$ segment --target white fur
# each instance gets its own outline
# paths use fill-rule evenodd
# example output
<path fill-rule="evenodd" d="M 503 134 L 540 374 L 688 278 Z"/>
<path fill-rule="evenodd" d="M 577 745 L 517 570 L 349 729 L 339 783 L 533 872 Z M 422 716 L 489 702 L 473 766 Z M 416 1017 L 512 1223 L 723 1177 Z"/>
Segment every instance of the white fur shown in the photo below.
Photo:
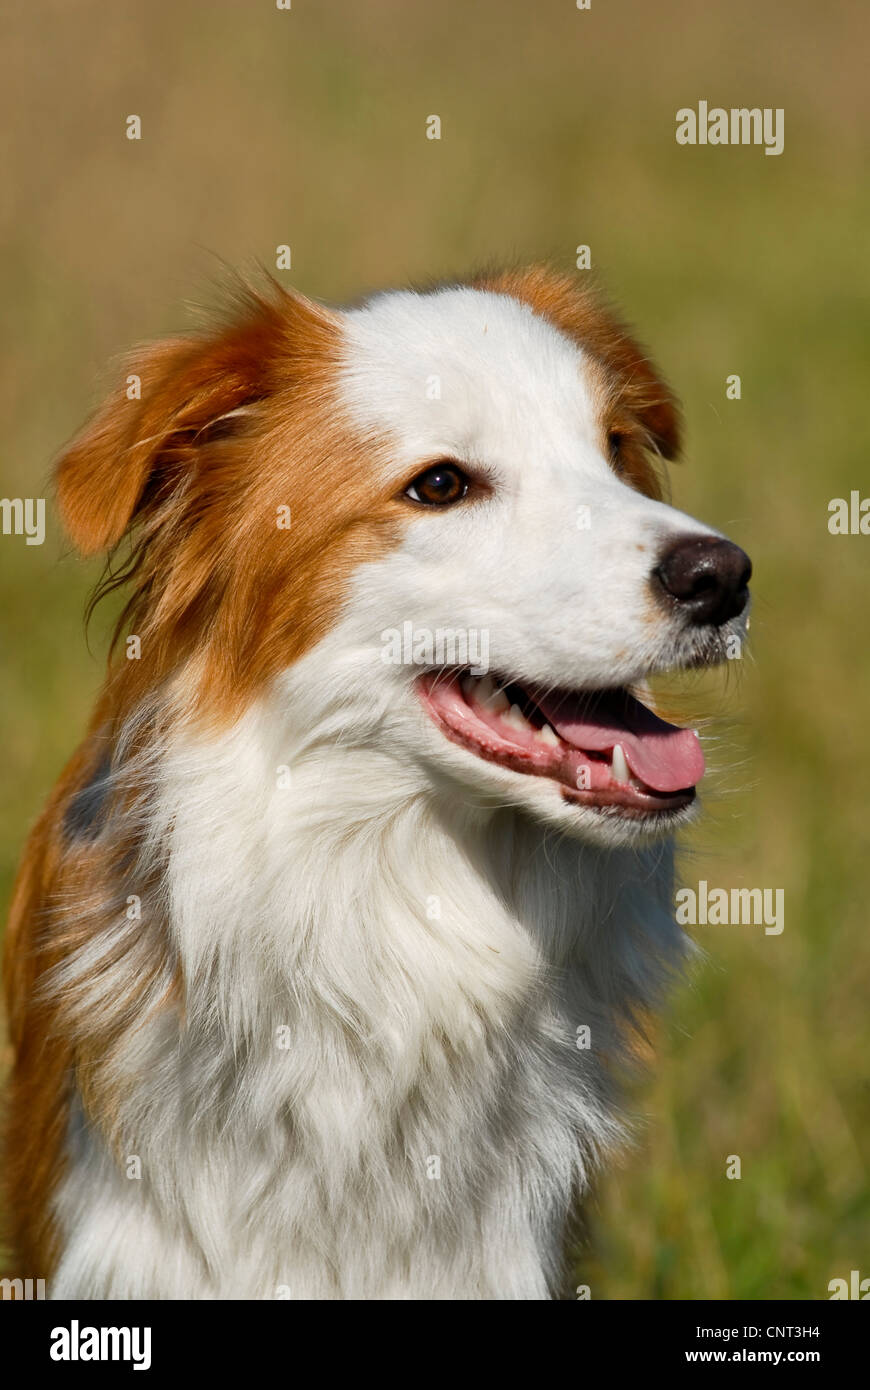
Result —
<path fill-rule="evenodd" d="M 162 889 L 143 898 L 144 910 L 165 921 L 185 979 L 185 1027 L 167 1010 L 150 1011 L 111 1061 L 123 1096 L 116 1156 L 78 1111 L 69 1137 L 69 1167 L 56 1203 L 65 1248 L 53 1291 L 58 1297 L 547 1298 L 559 1292 L 565 1217 L 596 1161 L 621 1137 L 609 1077 L 632 1012 L 652 1006 L 686 947 L 672 914 L 671 844 L 563 802 L 555 784 L 486 764 L 443 738 L 412 693 L 415 670 L 383 663 L 381 630 L 404 623 L 489 629 L 493 668 L 550 685 L 624 684 L 689 654 L 688 640 L 649 600 L 646 579 L 666 536 L 707 528 L 621 484 L 596 445 L 595 400 L 579 349 L 521 305 L 504 297 L 454 289 L 434 296 L 390 295 L 347 315 L 344 402 L 356 424 L 393 437 L 397 484 L 416 463 L 448 454 L 489 470 L 495 493 L 479 506 L 412 517 L 400 547 L 357 572 L 338 625 L 219 739 L 196 735 L 184 714 L 185 671 L 167 702 L 169 732 L 139 768 L 149 792 L 142 847 L 125 894 L 160 856 L 167 864 Z M 117 923 L 133 954 L 110 968 L 99 988 L 119 988 L 148 923 Z M 58 983 L 92 971 L 94 946 Z M 140 1156 L 142 1179 L 124 1176 L 124 1155 Z M 441 376 L 441 401 L 426 400 L 426 377 Z M 576 529 L 577 506 L 591 506 L 592 529 Z M 577 1028 L 591 1025 L 592 1049 L 577 1048 Z"/>

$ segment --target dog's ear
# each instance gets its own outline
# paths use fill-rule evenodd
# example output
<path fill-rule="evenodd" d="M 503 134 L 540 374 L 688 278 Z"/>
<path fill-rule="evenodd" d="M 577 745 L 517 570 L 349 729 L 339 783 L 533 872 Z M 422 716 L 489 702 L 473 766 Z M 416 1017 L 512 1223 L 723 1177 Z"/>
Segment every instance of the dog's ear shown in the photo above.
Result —
<path fill-rule="evenodd" d="M 66 530 L 79 549 L 88 555 L 112 548 L 125 533 L 148 495 L 179 480 L 183 470 L 193 465 L 202 446 L 232 426 L 232 416 L 265 399 L 288 382 L 295 349 L 323 331 L 330 315 L 317 304 L 279 289 L 268 298 L 247 291 L 236 321 L 210 334 L 165 340 L 145 347 L 128 356 L 123 384 L 106 400 L 59 460 L 56 471 L 58 502 Z"/>
<path fill-rule="evenodd" d="M 653 446 L 665 459 L 672 460 L 679 456 L 681 439 L 680 416 L 676 399 L 651 362 L 648 355 L 626 327 L 594 291 L 581 287 L 573 276 L 557 272 L 546 266 L 533 266 L 483 277 L 476 282 L 480 287 L 520 299 L 598 359 L 616 380 L 620 401 L 640 422 Z"/>

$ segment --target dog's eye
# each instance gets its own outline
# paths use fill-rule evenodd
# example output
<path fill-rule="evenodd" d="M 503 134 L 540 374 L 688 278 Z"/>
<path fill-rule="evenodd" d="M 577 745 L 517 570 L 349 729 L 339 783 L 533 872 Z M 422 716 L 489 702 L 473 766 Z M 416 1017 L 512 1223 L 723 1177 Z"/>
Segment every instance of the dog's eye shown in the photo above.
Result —
<path fill-rule="evenodd" d="M 415 502 L 432 507 L 443 507 L 451 505 L 463 499 L 468 491 L 469 479 L 456 465 L 444 463 L 430 467 L 413 480 L 405 490 L 404 496 Z"/>
<path fill-rule="evenodd" d="M 615 430 L 608 433 L 608 445 L 611 455 L 614 459 L 618 458 L 626 437 L 621 431 Z"/>

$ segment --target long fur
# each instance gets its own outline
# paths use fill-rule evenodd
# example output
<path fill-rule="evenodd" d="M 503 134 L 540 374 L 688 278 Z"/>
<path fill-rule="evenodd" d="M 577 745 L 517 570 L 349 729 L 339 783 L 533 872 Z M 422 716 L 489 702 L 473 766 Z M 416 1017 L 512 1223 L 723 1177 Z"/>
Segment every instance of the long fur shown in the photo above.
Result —
<path fill-rule="evenodd" d="M 134 626 L 142 638 L 142 658 L 115 663 L 89 733 L 32 837 L 16 891 L 7 967 L 16 1062 L 10 1091 L 9 1188 L 22 1274 L 49 1278 L 53 1297 L 538 1299 L 560 1294 L 568 1216 L 595 1169 L 623 1138 L 616 1082 L 687 945 L 674 920 L 671 835 L 643 835 L 565 804 L 554 784 L 475 763 L 427 722 L 411 692 L 415 672 L 385 667 L 376 637 L 397 616 L 491 627 L 500 660 L 540 679 L 622 682 L 691 655 L 699 645 L 648 606 L 644 584 L 657 539 L 701 526 L 663 504 L 640 453 L 622 480 L 601 457 L 601 418 L 638 433 L 636 449 L 676 450 L 674 404 L 631 339 L 581 299 L 567 320 L 565 282 L 532 277 L 427 296 L 391 296 L 340 317 L 297 298 L 265 301 L 212 341 L 150 350 L 139 359 L 153 392 L 130 413 L 115 399 L 60 465 L 61 507 L 84 550 L 111 546 L 133 528 Z M 393 499 L 428 429 L 415 388 L 438 355 L 451 400 L 438 417 L 439 439 L 455 441 L 470 422 L 506 468 L 516 441 L 515 493 L 537 441 L 553 470 L 585 418 L 589 429 L 563 483 L 543 472 L 524 514 L 512 501 L 492 542 L 462 517 L 436 533 Z M 605 525 L 581 574 L 556 526 L 570 489 L 601 504 Z M 290 542 L 275 534 L 275 506 L 302 501 Z M 494 416 L 482 417 L 489 384 Z"/>

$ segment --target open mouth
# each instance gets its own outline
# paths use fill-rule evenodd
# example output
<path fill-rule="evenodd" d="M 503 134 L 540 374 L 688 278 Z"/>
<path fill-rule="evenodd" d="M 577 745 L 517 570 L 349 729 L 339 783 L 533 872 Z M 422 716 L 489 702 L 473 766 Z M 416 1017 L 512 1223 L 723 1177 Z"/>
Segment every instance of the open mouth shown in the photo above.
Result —
<path fill-rule="evenodd" d="M 445 735 L 480 758 L 519 773 L 557 781 L 567 802 L 635 819 L 681 811 L 694 801 L 696 785 L 704 773 L 704 759 L 696 732 L 665 722 L 625 688 L 596 691 L 546 690 L 489 675 L 474 678 L 468 671 L 427 671 L 416 682 L 422 704 Z"/>

